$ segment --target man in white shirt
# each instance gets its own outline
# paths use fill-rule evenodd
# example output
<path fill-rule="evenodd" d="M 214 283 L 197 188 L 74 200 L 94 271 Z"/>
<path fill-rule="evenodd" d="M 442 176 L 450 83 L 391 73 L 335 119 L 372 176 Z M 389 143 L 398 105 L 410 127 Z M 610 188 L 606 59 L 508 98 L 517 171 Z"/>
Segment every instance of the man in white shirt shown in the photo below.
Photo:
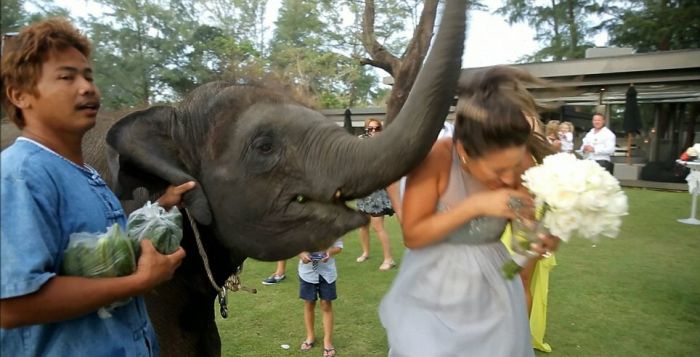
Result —
<path fill-rule="evenodd" d="M 592 121 L 593 127 L 583 138 L 581 150 L 586 159 L 594 160 L 612 174 L 614 165 L 611 161 L 611 156 L 615 151 L 616 137 L 614 133 L 605 126 L 606 118 L 601 114 L 597 113 L 593 115 Z"/>

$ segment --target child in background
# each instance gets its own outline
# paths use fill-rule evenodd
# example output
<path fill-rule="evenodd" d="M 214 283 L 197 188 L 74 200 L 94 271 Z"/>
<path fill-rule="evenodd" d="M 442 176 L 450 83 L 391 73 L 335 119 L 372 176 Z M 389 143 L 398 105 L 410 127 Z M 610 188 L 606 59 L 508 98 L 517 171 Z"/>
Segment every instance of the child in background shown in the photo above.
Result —
<path fill-rule="evenodd" d="M 300 349 L 304 352 L 308 351 L 315 345 L 315 335 L 314 326 L 316 299 L 320 299 L 320 308 L 322 317 L 324 334 L 323 342 L 324 346 L 323 357 L 330 357 L 335 356 L 336 352 L 332 342 L 333 320 L 332 301 L 337 298 L 336 289 L 337 270 L 333 256 L 340 253 L 343 247 L 342 240 L 338 239 L 328 250 L 319 252 L 303 252 L 299 254 L 300 260 L 298 270 L 300 282 L 300 297 L 304 302 L 304 319 L 306 331 L 306 338 L 301 345 Z"/>
<path fill-rule="evenodd" d="M 573 152 L 573 136 L 574 128 L 572 122 L 564 121 L 559 126 L 559 138 L 561 145 L 560 151 L 569 153 Z"/>

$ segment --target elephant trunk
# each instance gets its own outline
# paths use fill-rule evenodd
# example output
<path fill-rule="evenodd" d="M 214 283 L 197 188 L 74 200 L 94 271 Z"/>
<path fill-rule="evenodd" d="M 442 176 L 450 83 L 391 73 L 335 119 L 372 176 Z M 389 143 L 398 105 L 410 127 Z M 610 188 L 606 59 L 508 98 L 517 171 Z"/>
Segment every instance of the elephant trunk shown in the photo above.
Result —
<path fill-rule="evenodd" d="M 340 179 L 344 186 L 340 188 L 343 198 L 354 198 L 363 197 L 376 190 L 387 186 L 400 178 L 418 165 L 429 152 L 443 125 L 454 97 L 456 85 L 461 69 L 461 59 L 465 40 L 466 12 L 467 0 L 451 0 L 446 3 L 439 31 L 432 48 L 403 107 L 393 122 L 381 134 L 369 139 L 358 140 L 354 137 L 345 135 L 338 138 L 333 147 L 340 159 L 330 173 L 334 177 L 341 175 Z"/>

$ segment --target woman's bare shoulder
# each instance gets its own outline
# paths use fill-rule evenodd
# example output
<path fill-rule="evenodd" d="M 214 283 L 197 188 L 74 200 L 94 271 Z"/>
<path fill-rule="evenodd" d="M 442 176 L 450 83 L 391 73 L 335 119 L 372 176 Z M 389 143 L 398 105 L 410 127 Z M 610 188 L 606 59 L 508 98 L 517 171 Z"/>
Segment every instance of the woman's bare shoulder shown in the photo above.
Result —
<path fill-rule="evenodd" d="M 431 150 L 422 163 L 417 169 L 417 171 L 426 171 L 434 173 L 444 171 L 449 167 L 451 160 L 452 147 L 453 143 L 451 138 L 444 138 L 436 141 Z"/>
<path fill-rule="evenodd" d="M 432 149 L 430 155 L 441 163 L 447 163 L 451 162 L 452 151 L 453 143 L 452 138 L 444 138 L 437 140 Z"/>

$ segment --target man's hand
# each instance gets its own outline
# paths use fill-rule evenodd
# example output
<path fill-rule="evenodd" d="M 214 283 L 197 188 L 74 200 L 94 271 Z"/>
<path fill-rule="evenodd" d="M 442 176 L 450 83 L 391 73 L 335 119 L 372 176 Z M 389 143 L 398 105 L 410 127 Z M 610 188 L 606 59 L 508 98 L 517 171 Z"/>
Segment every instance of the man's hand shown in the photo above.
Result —
<path fill-rule="evenodd" d="M 171 279 L 176 269 L 178 268 L 185 256 L 185 250 L 181 247 L 171 254 L 167 255 L 160 254 L 155 248 L 150 240 L 144 239 L 140 241 L 141 251 L 141 255 L 138 261 L 136 272 L 134 274 L 140 278 L 144 285 L 144 290 L 149 290 L 161 283 Z"/>
<path fill-rule="evenodd" d="M 170 185 L 165 192 L 157 201 L 160 206 L 168 210 L 174 206 L 179 206 L 182 200 L 183 194 L 194 188 L 197 184 L 193 181 L 189 181 L 185 183 L 177 186 Z"/>

